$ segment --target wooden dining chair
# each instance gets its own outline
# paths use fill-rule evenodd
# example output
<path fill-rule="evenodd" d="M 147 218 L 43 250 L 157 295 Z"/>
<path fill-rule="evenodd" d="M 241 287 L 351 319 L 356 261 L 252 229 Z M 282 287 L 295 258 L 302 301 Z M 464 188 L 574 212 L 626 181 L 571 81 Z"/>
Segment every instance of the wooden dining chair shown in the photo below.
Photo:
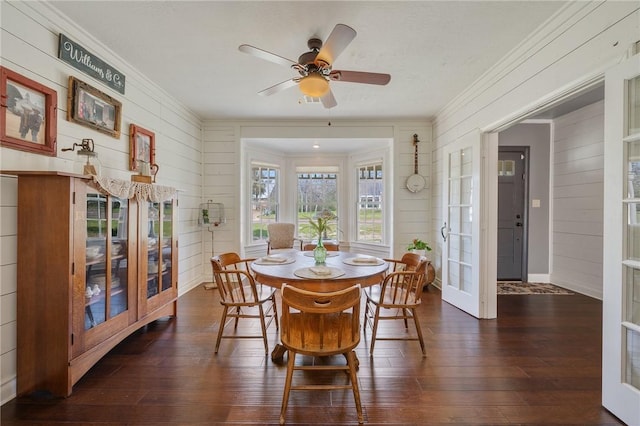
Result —
<path fill-rule="evenodd" d="M 359 284 L 337 292 L 320 293 L 302 290 L 283 283 L 281 288 L 282 306 L 281 333 L 281 343 L 288 351 L 287 370 L 279 424 L 285 424 L 285 415 L 291 390 L 313 390 L 352 389 L 355 401 L 359 425 L 363 423 L 363 418 L 357 376 L 357 360 L 354 350 L 360 341 L 360 303 L 361 289 Z M 298 370 L 307 371 L 327 371 L 336 370 L 348 372 L 348 384 L 336 383 L 327 383 L 325 378 L 322 384 L 304 384 L 292 385 L 293 373 Z M 346 365 L 317 365 L 296 365 L 296 354 L 302 354 L 316 357 L 343 354 L 347 360 Z M 336 380 L 345 381 L 341 374 Z"/>
<path fill-rule="evenodd" d="M 407 252 L 399 259 L 384 259 L 389 265 L 389 272 L 411 271 L 415 271 L 418 266 L 419 266 L 423 259 L 426 260 L 424 256 L 415 253 Z"/>
<path fill-rule="evenodd" d="M 381 284 L 370 287 L 365 290 L 366 301 L 365 306 L 364 325 L 365 331 L 368 324 L 372 329 L 371 341 L 369 353 L 372 357 L 376 340 L 419 340 L 423 356 L 427 355 L 418 316 L 417 309 L 421 302 L 422 289 L 427 267 L 427 259 L 423 256 L 411 253 L 406 253 L 401 260 L 384 259 L 391 263 L 389 272 Z M 384 337 L 378 337 L 378 328 L 380 320 L 404 320 L 405 333 L 401 335 L 392 335 L 385 333 Z M 408 319 L 414 320 L 417 336 L 415 337 L 408 333 Z"/>
<path fill-rule="evenodd" d="M 329 241 L 331 242 L 323 242 L 323 244 L 327 251 L 339 251 L 339 243 L 338 243 L 334 241 Z M 318 244 L 312 243 L 307 243 L 303 245 L 303 251 L 311 251 L 315 249 L 317 245 Z"/>
<path fill-rule="evenodd" d="M 241 259 L 237 253 L 225 253 L 211 258 L 214 277 L 220 296 L 220 302 L 223 308 L 215 349 L 217 355 L 222 339 L 247 338 L 263 338 L 265 354 L 268 354 L 267 329 L 274 320 L 276 329 L 279 328 L 277 307 L 275 295 L 276 289 L 266 286 L 257 285 L 248 265 L 255 259 Z M 250 318 L 259 320 L 262 332 L 261 336 L 255 335 L 236 334 L 239 318 Z M 234 334 L 224 334 L 224 329 L 235 318 Z"/>
<path fill-rule="evenodd" d="M 291 249 L 296 248 L 302 250 L 302 240 L 296 237 L 295 236 L 295 224 L 279 222 L 277 223 L 271 223 L 267 225 L 268 238 L 267 241 L 267 254 L 270 254 L 272 250 L 285 249 Z"/>

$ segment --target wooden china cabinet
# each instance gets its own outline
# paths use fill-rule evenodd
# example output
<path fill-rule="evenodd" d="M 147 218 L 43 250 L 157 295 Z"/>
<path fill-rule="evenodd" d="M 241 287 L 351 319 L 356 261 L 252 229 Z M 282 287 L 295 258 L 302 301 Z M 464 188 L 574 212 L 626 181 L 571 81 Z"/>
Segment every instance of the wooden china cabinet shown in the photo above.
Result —
<path fill-rule="evenodd" d="M 18 175 L 17 359 L 17 395 L 46 390 L 56 396 L 69 396 L 75 383 L 104 355 L 135 330 L 159 318 L 177 315 L 177 201 L 171 188 L 163 187 L 170 196 L 165 199 L 151 201 L 139 195 L 153 193 L 151 185 L 121 181 L 123 187 L 130 189 L 129 193 L 115 195 L 91 177 L 57 172 L 2 172 Z"/>

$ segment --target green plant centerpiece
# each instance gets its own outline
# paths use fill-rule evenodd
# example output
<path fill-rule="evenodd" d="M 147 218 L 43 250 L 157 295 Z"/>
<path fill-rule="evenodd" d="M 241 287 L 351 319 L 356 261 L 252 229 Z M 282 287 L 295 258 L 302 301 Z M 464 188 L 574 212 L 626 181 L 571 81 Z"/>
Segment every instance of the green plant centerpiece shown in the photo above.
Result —
<path fill-rule="evenodd" d="M 423 254 L 427 253 L 426 252 L 426 251 L 430 251 L 432 250 L 428 243 L 416 238 L 417 239 L 413 239 L 412 243 L 407 247 L 407 250 L 411 252 L 417 252 Z"/>
<path fill-rule="evenodd" d="M 333 213 L 325 210 L 320 214 L 316 216 L 316 220 L 310 219 L 309 218 L 309 222 L 313 228 L 317 233 L 318 237 L 318 241 L 314 250 L 313 251 L 314 259 L 316 264 L 324 264 L 326 261 L 327 251 L 323 244 L 323 236 L 328 229 L 329 231 L 329 226 L 328 222 L 336 217 Z"/>

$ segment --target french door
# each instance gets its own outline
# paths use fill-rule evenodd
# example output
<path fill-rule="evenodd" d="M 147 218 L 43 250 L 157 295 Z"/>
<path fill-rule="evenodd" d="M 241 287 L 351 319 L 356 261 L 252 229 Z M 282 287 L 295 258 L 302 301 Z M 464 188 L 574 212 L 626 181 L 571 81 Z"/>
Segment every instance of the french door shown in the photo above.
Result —
<path fill-rule="evenodd" d="M 603 332 L 602 405 L 628 425 L 640 425 L 640 54 L 635 56 L 605 73 L 605 131 L 604 212 L 603 303 Z"/>
<path fill-rule="evenodd" d="M 442 229 L 443 242 L 442 265 L 442 299 L 476 317 L 480 317 L 479 252 L 479 213 L 478 203 L 480 196 L 480 133 L 475 131 L 444 147 L 443 160 L 443 217 L 445 222 Z"/>

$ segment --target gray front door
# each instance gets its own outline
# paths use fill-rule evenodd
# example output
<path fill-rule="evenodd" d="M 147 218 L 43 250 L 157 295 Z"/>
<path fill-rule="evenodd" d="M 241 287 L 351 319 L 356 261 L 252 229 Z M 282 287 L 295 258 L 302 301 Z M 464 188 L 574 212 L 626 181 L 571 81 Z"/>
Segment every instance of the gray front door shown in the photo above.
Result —
<path fill-rule="evenodd" d="M 498 257 L 497 272 L 497 280 L 514 280 L 527 281 L 526 231 L 527 227 L 526 207 L 528 170 L 526 166 L 528 162 L 528 147 L 515 147 L 499 146 L 498 175 L 498 205 L 497 248 Z"/>

